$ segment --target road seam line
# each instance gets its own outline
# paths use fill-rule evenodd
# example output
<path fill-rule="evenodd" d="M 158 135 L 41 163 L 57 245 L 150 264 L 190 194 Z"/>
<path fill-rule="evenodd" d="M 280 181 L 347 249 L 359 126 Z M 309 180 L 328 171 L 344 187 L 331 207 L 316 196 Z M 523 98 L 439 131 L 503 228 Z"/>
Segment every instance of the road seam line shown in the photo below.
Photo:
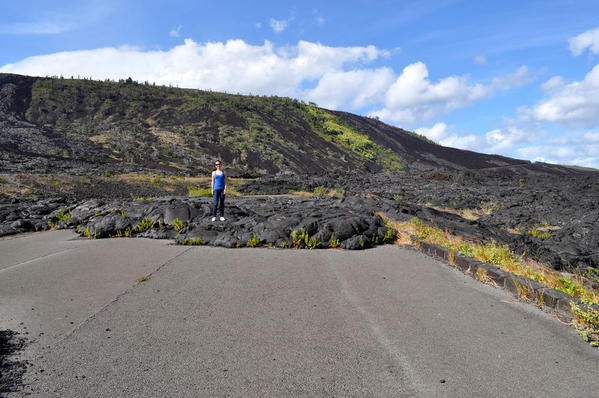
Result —
<path fill-rule="evenodd" d="M 340 289 L 346 299 L 359 313 L 366 322 L 371 332 L 374 336 L 378 344 L 383 347 L 393 362 L 405 372 L 407 378 L 412 381 L 411 386 L 419 396 L 426 396 L 427 391 L 425 390 L 426 384 L 422 382 L 415 372 L 408 360 L 407 356 L 395 348 L 393 343 L 382 329 L 372 314 L 364 308 L 359 297 L 353 292 L 348 283 L 338 270 L 336 266 L 330 260 L 329 256 L 324 256 L 325 260 L 337 279 Z"/>
<path fill-rule="evenodd" d="M 14 268 L 18 266 L 25 265 L 38 260 L 51 256 L 65 252 L 67 252 L 72 250 L 75 248 L 68 248 L 70 249 L 65 249 L 60 251 L 51 253 L 38 257 L 28 260 L 15 264 L 9 266 L 5 268 L 0 269 L 0 273 Z"/>
<path fill-rule="evenodd" d="M 125 295 L 133 291 L 140 283 L 137 283 L 125 289 L 97 311 L 90 315 L 86 318 L 70 331 L 66 333 L 63 337 L 54 342 L 53 345 L 61 343 L 71 336 L 99 314 L 107 309 L 111 306 L 118 301 Z M 150 277 L 181 256 L 188 252 L 193 247 L 190 247 L 185 250 L 171 258 L 159 266 L 147 276 Z M 35 359 L 36 359 L 40 356 L 38 355 Z"/>

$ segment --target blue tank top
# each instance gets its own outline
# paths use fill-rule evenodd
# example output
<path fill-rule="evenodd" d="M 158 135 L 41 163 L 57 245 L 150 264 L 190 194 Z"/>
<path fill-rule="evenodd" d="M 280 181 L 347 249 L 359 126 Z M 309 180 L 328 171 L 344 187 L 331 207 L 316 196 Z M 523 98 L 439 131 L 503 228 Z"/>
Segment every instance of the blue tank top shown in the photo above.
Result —
<path fill-rule="evenodd" d="M 225 175 L 223 171 L 220 175 L 214 173 L 214 184 L 213 189 L 216 190 L 221 190 L 225 188 Z"/>

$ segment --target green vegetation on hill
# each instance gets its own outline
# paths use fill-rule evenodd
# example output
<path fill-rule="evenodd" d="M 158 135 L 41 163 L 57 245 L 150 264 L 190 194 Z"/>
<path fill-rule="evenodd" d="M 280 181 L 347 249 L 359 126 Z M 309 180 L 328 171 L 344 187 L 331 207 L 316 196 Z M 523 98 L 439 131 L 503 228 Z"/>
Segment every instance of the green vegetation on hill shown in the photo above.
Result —
<path fill-rule="evenodd" d="M 385 171 L 394 172 L 402 171 L 406 166 L 398 154 L 373 142 L 368 135 L 359 132 L 343 123 L 339 118 L 329 113 L 322 109 L 308 104 L 306 108 L 310 117 L 309 119 L 315 131 L 328 140 L 340 146 L 345 146 L 364 157 L 370 160 L 374 160 L 382 166 Z"/>

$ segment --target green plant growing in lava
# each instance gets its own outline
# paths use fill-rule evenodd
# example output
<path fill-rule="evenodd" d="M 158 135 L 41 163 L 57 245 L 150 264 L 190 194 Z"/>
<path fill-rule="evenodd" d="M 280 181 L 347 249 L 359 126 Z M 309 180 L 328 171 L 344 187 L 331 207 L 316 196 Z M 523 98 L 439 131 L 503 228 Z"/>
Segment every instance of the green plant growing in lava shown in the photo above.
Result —
<path fill-rule="evenodd" d="M 145 218 L 133 227 L 133 231 L 137 232 L 139 233 L 144 232 L 152 228 L 154 224 L 154 222 L 151 218 L 147 217 L 145 217 Z"/>
<path fill-rule="evenodd" d="M 247 246 L 253 248 L 262 246 L 262 241 L 257 237 L 255 233 L 253 233 L 251 238 L 247 241 Z"/>

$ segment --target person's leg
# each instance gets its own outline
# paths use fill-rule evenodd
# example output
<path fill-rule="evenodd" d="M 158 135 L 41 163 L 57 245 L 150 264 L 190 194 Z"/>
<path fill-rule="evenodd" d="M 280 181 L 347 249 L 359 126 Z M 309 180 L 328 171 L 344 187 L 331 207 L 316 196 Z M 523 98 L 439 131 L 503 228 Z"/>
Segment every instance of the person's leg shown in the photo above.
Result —
<path fill-rule="evenodd" d="M 221 191 L 220 204 L 220 211 L 221 217 L 224 217 L 225 203 L 225 196 L 224 191 Z"/>
<path fill-rule="evenodd" d="M 212 217 L 216 217 L 218 201 L 219 196 L 218 195 L 219 190 L 214 190 L 213 193 L 213 202 Z"/>

